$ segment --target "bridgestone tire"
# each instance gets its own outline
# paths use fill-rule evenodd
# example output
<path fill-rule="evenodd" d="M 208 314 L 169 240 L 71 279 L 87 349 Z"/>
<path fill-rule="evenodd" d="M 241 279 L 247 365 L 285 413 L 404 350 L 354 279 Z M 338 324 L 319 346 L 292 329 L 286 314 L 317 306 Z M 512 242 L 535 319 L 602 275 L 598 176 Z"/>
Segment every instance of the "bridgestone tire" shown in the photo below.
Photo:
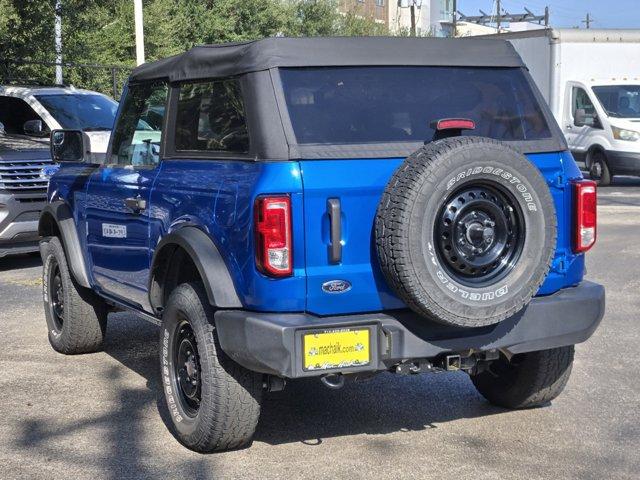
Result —
<path fill-rule="evenodd" d="M 523 155 L 495 140 L 477 137 L 455 137 L 429 143 L 407 158 L 394 174 L 385 189 L 378 208 L 375 223 L 375 239 L 381 269 L 390 287 L 415 312 L 436 322 L 451 326 L 478 327 L 495 324 L 515 314 L 527 305 L 544 280 L 550 268 L 556 245 L 556 217 L 554 204 L 545 180 L 535 166 Z M 460 276 L 453 275 L 436 243 L 434 229 L 448 198 L 456 192 L 477 185 L 498 189 L 513 203 L 512 212 L 518 210 L 522 221 L 522 238 L 517 242 L 520 253 L 507 266 L 503 276 L 479 285 L 459 280 Z"/>
<path fill-rule="evenodd" d="M 472 377 L 472 381 L 479 393 L 483 395 L 490 403 L 507 408 L 518 409 L 535 407 L 544 405 L 557 397 L 563 390 L 567 383 L 570 376 L 574 355 L 574 346 L 564 347 L 515 355 L 510 362 L 503 357 L 493 363 L 490 369 Z"/>
<path fill-rule="evenodd" d="M 77 354 L 90 353 L 102 350 L 105 335 L 108 311 L 107 305 L 91 291 L 78 285 L 70 274 L 65 254 L 60 240 L 56 237 L 52 237 L 45 242 L 42 249 L 43 273 L 43 296 L 46 322 L 48 329 L 48 336 L 51 346 L 58 352 L 65 354 Z M 54 294 L 56 301 L 54 306 Z"/>
<path fill-rule="evenodd" d="M 262 376 L 248 370 L 231 360 L 220 348 L 214 324 L 213 311 L 200 284 L 186 283 L 178 286 L 171 294 L 164 312 L 160 338 L 160 362 L 162 382 L 166 401 L 176 438 L 189 449 L 202 453 L 238 448 L 250 443 L 259 418 L 262 392 Z M 181 390 L 174 362 L 181 326 L 186 324 L 190 327 L 197 350 L 200 382 L 200 399 L 195 411 L 189 412 L 184 395 Z"/>

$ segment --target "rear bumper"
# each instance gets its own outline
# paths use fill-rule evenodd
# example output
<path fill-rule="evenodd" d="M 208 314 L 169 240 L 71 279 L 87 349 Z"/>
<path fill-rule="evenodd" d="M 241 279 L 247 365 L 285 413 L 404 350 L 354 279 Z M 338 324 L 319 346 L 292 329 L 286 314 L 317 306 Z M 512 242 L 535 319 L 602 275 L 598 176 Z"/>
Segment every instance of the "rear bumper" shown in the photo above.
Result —
<path fill-rule="evenodd" d="M 541 350 L 580 343 L 588 339 L 598 326 L 604 314 L 605 302 L 604 286 L 585 281 L 578 286 L 562 290 L 552 295 L 534 298 L 524 310 L 497 325 L 474 329 L 451 328 L 427 321 L 408 311 L 403 311 L 329 317 L 319 317 L 303 313 L 297 314 L 264 313 L 236 310 L 220 310 L 215 313 L 215 321 L 221 348 L 234 360 L 250 370 L 290 378 L 314 376 L 338 371 L 344 373 L 385 370 L 402 360 L 432 358 L 444 353 L 467 351 L 471 349 L 482 351 L 497 349 L 506 349 L 513 353 Z M 372 330 L 371 365 L 327 371 L 303 371 L 302 366 L 302 334 L 307 331 L 370 325 Z"/>
<path fill-rule="evenodd" d="M 640 175 L 640 153 L 636 152 L 606 151 L 607 162 L 612 174 L 617 174 Z"/>

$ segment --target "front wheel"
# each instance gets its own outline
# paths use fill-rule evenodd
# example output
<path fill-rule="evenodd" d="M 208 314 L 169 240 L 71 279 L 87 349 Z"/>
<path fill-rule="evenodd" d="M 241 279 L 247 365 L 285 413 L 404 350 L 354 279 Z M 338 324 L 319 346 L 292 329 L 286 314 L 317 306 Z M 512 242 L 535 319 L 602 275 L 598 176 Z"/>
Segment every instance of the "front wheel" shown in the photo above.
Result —
<path fill-rule="evenodd" d="M 487 400 L 496 405 L 513 409 L 531 408 L 544 405 L 557 397 L 563 390 L 570 376 L 574 355 L 574 345 L 554 349 L 524 353 L 515 355 L 509 359 L 502 355 L 486 369 L 480 373 L 471 377 L 476 388 Z"/>
<path fill-rule="evenodd" d="M 214 326 L 213 311 L 200 284 L 185 283 L 177 287 L 170 296 L 164 313 L 160 341 L 160 356 L 162 383 L 175 434 L 179 441 L 192 450 L 200 452 L 210 452 L 237 448 L 250 443 L 259 418 L 262 389 L 262 376 L 250 371 L 232 361 L 221 349 Z"/>
<path fill-rule="evenodd" d="M 91 353 L 102 349 L 106 327 L 108 311 L 107 305 L 91 291 L 80 286 L 73 279 L 68 266 L 64 250 L 60 241 L 56 236 L 47 240 L 42 247 L 43 275 L 43 295 L 45 314 L 48 330 L 49 341 L 53 348 L 60 353 L 69 354 Z"/>
<path fill-rule="evenodd" d="M 604 154 L 600 152 L 594 152 L 590 163 L 589 172 L 590 176 L 598 185 L 602 186 L 606 186 L 611 184 L 612 177 L 607 162 L 606 158 Z"/>

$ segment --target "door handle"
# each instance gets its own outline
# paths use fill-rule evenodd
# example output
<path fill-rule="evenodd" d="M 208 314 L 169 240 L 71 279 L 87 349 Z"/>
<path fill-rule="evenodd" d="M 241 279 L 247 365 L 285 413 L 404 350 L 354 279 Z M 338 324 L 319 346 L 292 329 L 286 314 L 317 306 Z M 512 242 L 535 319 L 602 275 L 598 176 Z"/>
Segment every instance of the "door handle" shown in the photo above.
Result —
<path fill-rule="evenodd" d="M 126 198 L 124 201 L 125 206 L 129 208 L 136 213 L 146 209 L 147 205 L 145 200 L 139 196 L 135 197 Z"/>
<path fill-rule="evenodd" d="M 342 249 L 341 238 L 342 234 L 341 229 L 341 208 L 340 199 L 332 198 L 327 200 L 327 212 L 329 217 L 330 227 L 330 242 L 328 247 L 329 261 L 330 263 L 335 264 L 340 263 L 342 259 Z"/>

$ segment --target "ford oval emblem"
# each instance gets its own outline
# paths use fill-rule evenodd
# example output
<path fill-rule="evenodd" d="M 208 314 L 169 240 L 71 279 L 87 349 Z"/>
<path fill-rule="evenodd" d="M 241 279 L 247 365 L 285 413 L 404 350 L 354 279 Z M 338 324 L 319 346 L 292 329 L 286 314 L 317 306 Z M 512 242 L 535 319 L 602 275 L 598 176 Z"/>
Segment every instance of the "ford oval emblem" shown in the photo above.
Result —
<path fill-rule="evenodd" d="M 322 290 L 327 293 L 334 294 L 344 293 L 350 290 L 352 286 L 350 282 L 346 280 L 332 280 L 326 282 L 322 284 Z"/>

